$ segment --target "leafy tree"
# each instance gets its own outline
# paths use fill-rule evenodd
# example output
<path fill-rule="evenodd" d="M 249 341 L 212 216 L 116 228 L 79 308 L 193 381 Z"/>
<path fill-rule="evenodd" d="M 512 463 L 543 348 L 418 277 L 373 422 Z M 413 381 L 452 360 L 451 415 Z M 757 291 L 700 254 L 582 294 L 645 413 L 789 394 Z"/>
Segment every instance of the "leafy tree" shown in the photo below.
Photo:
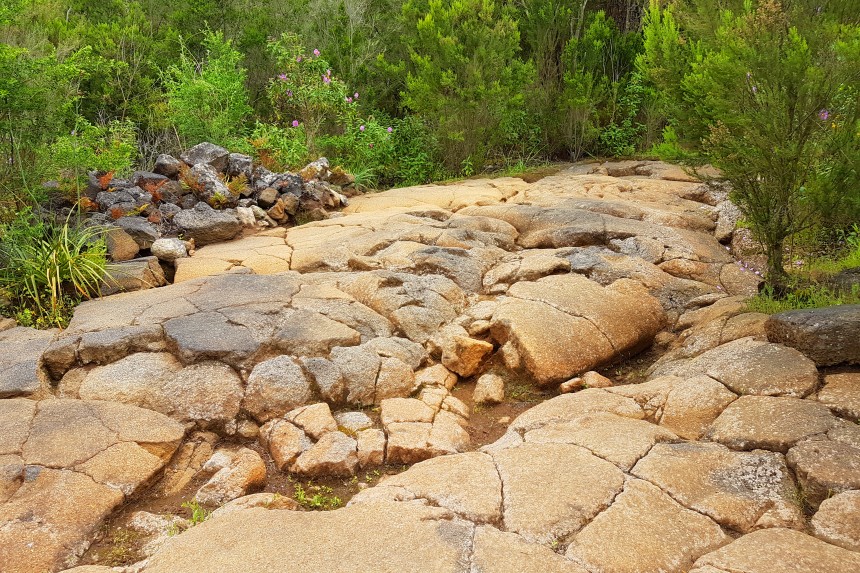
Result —
<path fill-rule="evenodd" d="M 733 185 L 733 196 L 768 255 L 768 282 L 778 291 L 786 287 L 787 277 L 782 260 L 785 239 L 815 223 L 822 210 L 846 201 L 846 190 L 857 189 L 860 146 L 860 109 L 857 96 L 860 92 L 860 29 L 856 12 L 851 22 L 844 19 L 844 14 L 809 0 L 763 0 L 755 4 L 748 2 L 740 13 L 724 11 L 714 39 L 685 75 L 681 87 L 687 112 L 708 130 L 703 142 L 705 150 Z"/>
<path fill-rule="evenodd" d="M 246 70 L 240 66 L 241 55 L 220 32 L 208 32 L 203 42 L 207 52 L 203 60 L 196 60 L 187 49 L 183 50 L 179 63 L 166 69 L 163 79 L 167 93 L 167 111 L 171 121 L 186 144 L 194 144 L 205 140 L 225 145 L 240 137 L 245 132 L 245 123 L 252 110 L 248 102 L 248 94 L 245 86 Z"/>
<path fill-rule="evenodd" d="M 534 67 L 520 59 L 519 30 L 511 13 L 491 0 L 455 0 L 449 3 L 438 0 L 407 0 L 403 7 L 404 19 L 413 25 L 404 39 L 409 50 L 410 62 L 403 98 L 406 107 L 424 119 L 435 133 L 442 148 L 445 164 L 452 171 L 460 171 L 463 166 L 481 170 L 490 151 L 517 140 L 525 129 L 523 86 L 532 82 Z"/>

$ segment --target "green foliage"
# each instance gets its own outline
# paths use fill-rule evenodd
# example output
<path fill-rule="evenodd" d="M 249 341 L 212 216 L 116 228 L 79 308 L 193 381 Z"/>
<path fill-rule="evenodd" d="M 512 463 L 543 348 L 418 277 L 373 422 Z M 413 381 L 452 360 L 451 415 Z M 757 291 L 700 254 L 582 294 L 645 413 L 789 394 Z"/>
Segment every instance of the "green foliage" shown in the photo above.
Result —
<path fill-rule="evenodd" d="M 85 118 L 79 117 L 71 134 L 58 137 L 47 149 L 42 161 L 51 167 L 51 171 L 58 174 L 68 187 L 79 192 L 82 184 L 85 180 L 87 172 L 91 170 L 121 174 L 130 173 L 136 153 L 136 137 L 133 123 L 129 120 L 123 121 L 113 121 L 105 126 L 96 126 L 89 123 Z"/>
<path fill-rule="evenodd" d="M 246 71 L 240 64 L 242 56 L 220 32 L 208 32 L 203 41 L 206 52 L 205 58 L 197 60 L 184 45 L 178 64 L 169 67 L 163 77 L 167 98 L 167 114 L 187 146 L 204 140 L 228 146 L 245 132 L 245 121 L 252 111 L 248 102 L 248 95 L 245 85 Z"/>
<path fill-rule="evenodd" d="M 813 284 L 808 286 L 794 288 L 787 293 L 779 294 L 771 287 L 767 287 L 760 293 L 747 301 L 747 308 L 749 312 L 758 312 L 768 314 L 773 314 L 789 310 L 826 307 L 847 304 L 860 304 L 860 291 L 856 287 L 853 292 L 842 294 L 822 285 Z"/>
<path fill-rule="evenodd" d="M 81 227 L 69 218 L 62 224 L 47 223 L 37 220 L 28 209 L 11 223 L 0 227 L 0 288 L 11 300 L 21 323 L 41 327 L 64 327 L 70 318 L 72 310 L 78 300 L 96 295 L 105 275 L 106 261 L 106 248 L 101 229 L 94 227 Z"/>
<path fill-rule="evenodd" d="M 273 125 L 258 122 L 252 132 L 249 141 L 257 158 L 265 167 L 277 171 L 296 169 L 304 165 L 310 156 L 307 144 L 307 139 L 302 126 L 284 128 Z"/>
<path fill-rule="evenodd" d="M 316 485 L 311 482 L 307 482 L 307 489 L 300 483 L 294 483 L 294 499 L 303 507 L 310 510 L 321 510 L 325 511 L 337 509 L 343 505 L 342 499 L 335 495 L 332 488 L 324 485 Z"/>
<path fill-rule="evenodd" d="M 535 67 L 520 59 L 519 33 L 517 23 L 509 12 L 491 0 L 456 0 L 444 3 L 439 0 L 407 0 L 403 6 L 403 16 L 408 25 L 404 39 L 409 51 L 408 73 L 403 98 L 404 105 L 424 119 L 439 141 L 445 166 L 456 173 L 466 161 L 478 169 L 482 168 L 491 150 L 515 142 L 521 135 L 510 128 L 517 123 L 511 116 L 522 112 L 524 102 L 523 88 L 532 82 Z"/>
<path fill-rule="evenodd" d="M 349 94 L 345 83 L 335 77 L 329 64 L 317 48 L 307 54 L 297 35 L 284 33 L 278 40 L 269 43 L 269 48 L 277 63 L 279 73 L 270 83 L 267 91 L 276 123 L 282 127 L 303 127 L 307 147 L 311 155 L 317 154 L 317 138 L 323 130 L 332 131 L 337 124 L 354 113 L 352 109 L 357 103 L 358 93 Z"/>
<path fill-rule="evenodd" d="M 187 510 L 190 514 L 189 518 L 192 526 L 202 523 L 210 517 L 211 513 L 203 507 L 200 504 L 196 499 L 182 502 L 181 507 Z"/>

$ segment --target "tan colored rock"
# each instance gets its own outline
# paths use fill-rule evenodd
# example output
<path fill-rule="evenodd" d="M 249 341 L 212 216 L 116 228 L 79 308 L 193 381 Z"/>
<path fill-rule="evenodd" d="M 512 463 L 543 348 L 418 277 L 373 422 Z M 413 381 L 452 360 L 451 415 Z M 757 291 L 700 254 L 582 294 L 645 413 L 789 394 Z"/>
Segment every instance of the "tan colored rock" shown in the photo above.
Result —
<path fill-rule="evenodd" d="M 793 469 L 802 488 L 806 502 L 814 507 L 833 494 L 849 490 L 860 489 L 860 448 L 841 442 L 825 440 L 811 440 L 797 444 L 789 450 L 786 459 L 789 465 Z"/>
<path fill-rule="evenodd" d="M 338 431 L 333 431 L 325 434 L 310 448 L 302 452 L 290 468 L 291 472 L 301 475 L 311 477 L 336 476 L 349 476 L 354 475 L 359 463 L 358 457 L 356 452 L 357 446 L 356 440 Z"/>
<path fill-rule="evenodd" d="M 113 445 L 81 464 L 74 467 L 75 470 L 89 476 L 96 482 L 118 489 L 125 495 L 131 495 L 141 485 L 149 482 L 164 465 L 164 460 L 146 450 L 145 448 L 133 442 L 123 442 Z"/>
<path fill-rule="evenodd" d="M 605 388 L 612 387 L 613 384 L 611 380 L 594 371 L 590 371 L 562 383 L 559 387 L 560 393 L 569 393 L 580 389 L 589 388 Z"/>
<path fill-rule="evenodd" d="M 698 559 L 691 573 L 704 573 L 729 571 L 743 573 L 772 573 L 777 571 L 788 573 L 852 573 L 860 569 L 860 554 L 834 546 L 797 531 L 789 529 L 772 528 L 753 532 L 744 536 L 721 548 Z"/>
<path fill-rule="evenodd" d="M 815 536 L 829 543 L 854 551 L 860 551 L 860 489 L 839 493 L 823 501 L 811 521 L 812 530 Z"/>
<path fill-rule="evenodd" d="M 854 421 L 860 420 L 860 372 L 843 372 L 824 376 L 824 387 L 818 392 L 818 400 L 836 413 Z"/>
<path fill-rule="evenodd" d="M 329 405 L 324 402 L 319 403 L 298 408 L 287 413 L 284 418 L 299 427 L 309 436 L 314 440 L 318 440 L 327 433 L 334 432 L 338 430 L 337 422 L 332 415 Z"/>
<path fill-rule="evenodd" d="M 804 524 L 802 510 L 796 502 L 796 487 L 781 455 L 764 451 L 736 452 L 717 444 L 697 443 L 657 444 L 632 470 L 632 474 L 658 486 L 686 507 L 707 515 L 721 525 L 743 533 L 766 527 L 781 527 L 802 528 Z"/>
<path fill-rule="evenodd" d="M 677 441 L 678 437 L 668 430 L 642 420 L 627 418 L 608 413 L 584 414 L 568 422 L 552 423 L 525 433 L 524 440 L 528 443 L 561 443 L 578 445 L 588 449 L 597 456 L 614 464 L 626 472 L 659 442 Z"/>
<path fill-rule="evenodd" d="M 585 414 L 601 412 L 609 412 L 620 416 L 638 419 L 644 419 L 645 415 L 642 409 L 633 399 L 612 393 L 604 389 L 587 389 L 576 393 L 559 396 L 538 404 L 516 418 L 510 428 L 517 430 L 531 430 L 553 422 L 569 421 Z"/>
<path fill-rule="evenodd" d="M 693 440 L 698 439 L 729 404 L 738 397 L 728 390 L 720 383 L 707 376 L 698 376 L 680 380 L 669 390 L 662 408 L 662 414 L 659 419 L 659 424 L 673 431 L 683 438 Z"/>
<path fill-rule="evenodd" d="M 727 407 L 711 425 L 705 437 L 709 440 L 721 443 L 733 449 L 746 450 L 761 448 L 784 453 L 802 439 L 826 432 L 836 424 L 837 420 L 825 406 L 814 401 L 785 397 L 757 396 L 742 396 Z"/>
<path fill-rule="evenodd" d="M 433 457 L 434 452 L 429 447 L 430 432 L 433 424 L 427 422 L 394 422 L 386 426 L 387 444 L 385 458 L 388 464 L 412 464 Z"/>
<path fill-rule="evenodd" d="M 473 402 L 476 404 L 496 404 L 504 401 L 504 388 L 505 390 L 504 380 L 496 374 L 489 373 L 481 376 L 477 382 L 473 394 Z"/>
<path fill-rule="evenodd" d="M 267 448 L 277 468 L 282 471 L 290 467 L 302 453 L 312 447 L 312 442 L 301 429 L 283 419 L 276 419 L 268 422 L 261 428 L 260 437 L 261 446 Z"/>
<path fill-rule="evenodd" d="M 456 455 L 439 457 L 421 462 L 402 473 L 388 477 L 374 490 L 389 489 L 395 490 L 392 496 L 403 495 L 400 490 L 406 490 L 412 499 L 425 499 L 435 506 L 446 508 L 467 520 L 477 523 L 500 523 L 502 515 L 502 503 L 501 482 L 493 460 L 489 455 L 476 452 L 470 452 Z M 372 490 L 366 490 L 353 498 L 353 503 L 361 503 L 363 497 L 368 497 Z"/>
<path fill-rule="evenodd" d="M 462 417 L 444 410 L 436 413 L 430 432 L 428 439 L 428 444 L 434 455 L 441 455 L 462 452 L 468 449 L 470 445 L 470 436 L 463 426 L 463 421 Z"/>
<path fill-rule="evenodd" d="M 0 507 L 0 520 L 5 525 L 0 532 L 0 569 L 5 573 L 26 573 L 55 570 L 73 561 L 89 547 L 91 536 L 112 509 L 123 501 L 123 494 L 118 490 L 105 485 L 98 484 L 84 474 L 67 470 L 36 468 L 12 498 Z"/>
<path fill-rule="evenodd" d="M 347 412 L 341 412 L 334 415 L 339 430 L 349 435 L 354 434 L 362 430 L 373 427 L 373 421 L 368 415 L 363 412 L 357 411 L 351 411 Z"/>
<path fill-rule="evenodd" d="M 382 401 L 381 406 L 381 417 L 383 425 L 387 427 L 393 423 L 402 422 L 432 422 L 435 416 L 435 410 L 420 400 L 412 398 L 390 398 Z"/>
<path fill-rule="evenodd" d="M 544 546 L 525 542 L 521 537 L 515 534 L 502 532 L 492 526 L 478 526 L 475 533 L 473 553 L 471 561 L 474 567 L 483 573 L 587 573 L 587 570 Z"/>
<path fill-rule="evenodd" d="M 214 446 L 218 439 L 216 434 L 209 432 L 196 432 L 182 444 L 169 464 L 164 470 L 162 479 L 157 486 L 157 491 L 163 495 L 169 496 L 182 491 L 212 456 L 214 452 Z"/>
<path fill-rule="evenodd" d="M 453 573 L 460 570 L 467 561 L 474 526 L 463 521 L 450 519 L 450 512 L 441 509 L 389 502 L 383 503 L 356 504 L 333 512 L 303 512 L 283 510 L 269 510 L 259 507 L 234 512 L 205 522 L 181 534 L 170 545 L 150 559 L 145 573 L 247 573 L 249 567 L 261 571 L 275 571 L 283 568 L 285 563 L 298 563 L 305 571 L 372 571 L 380 573 Z M 340 546 L 349 538 L 352 550 L 344 552 L 331 549 Z"/>
<path fill-rule="evenodd" d="M 370 428 L 358 431 L 356 438 L 359 467 L 364 468 L 371 466 L 378 466 L 384 464 L 384 458 L 386 442 L 385 434 L 382 430 Z"/>
<path fill-rule="evenodd" d="M 487 342 L 463 336 L 454 336 L 443 342 L 442 363 L 445 367 L 463 377 L 469 377 L 477 373 L 483 361 L 493 351 L 493 345 Z"/>
<path fill-rule="evenodd" d="M 467 420 L 469 417 L 469 409 L 467 405 L 457 398 L 451 395 L 447 395 L 442 402 L 441 409 L 445 411 L 450 412 L 458 416 L 463 420 Z"/>
<path fill-rule="evenodd" d="M 507 530 L 519 534 L 527 540 L 548 545 L 579 530 L 609 505 L 622 488 L 624 479 L 622 472 L 612 464 L 600 459 L 581 447 L 567 444 L 524 444 L 518 447 L 500 450 L 492 454 L 502 481 L 504 493 L 503 519 Z"/>
<path fill-rule="evenodd" d="M 301 507 L 298 502 L 291 498 L 277 493 L 263 492 L 259 492 L 241 497 L 231 501 L 216 509 L 210 514 L 210 518 L 217 518 L 232 513 L 252 508 L 261 508 L 269 510 L 281 510 L 300 511 Z"/>
<path fill-rule="evenodd" d="M 192 280 L 197 278 L 222 274 L 228 271 L 234 265 L 231 262 L 219 259 L 207 257 L 204 258 L 196 257 L 177 258 L 174 262 L 176 269 L 174 280 L 174 284 Z"/>
<path fill-rule="evenodd" d="M 701 514 L 686 509 L 656 487 L 642 480 L 629 479 L 611 507 L 599 515 L 577 534 L 565 554 L 583 564 L 586 568 L 615 573 L 631 573 L 643 571 L 662 571 L 668 573 L 682 573 L 688 571 L 696 559 L 730 541 L 717 524 Z"/>
<path fill-rule="evenodd" d="M 212 471 L 216 473 L 196 492 L 195 499 L 203 505 L 218 506 L 247 494 L 250 490 L 263 487 L 266 483 L 267 473 L 265 464 L 261 457 L 255 451 L 242 447 L 237 449 L 220 448 L 204 465 L 203 471 Z"/>
<path fill-rule="evenodd" d="M 299 365 L 290 356 L 279 356 L 259 363 L 255 366 L 249 377 L 243 405 L 245 409 L 261 422 L 284 415 L 288 412 L 311 401 L 313 395 L 310 383 Z"/>
<path fill-rule="evenodd" d="M 737 394 L 752 395 L 804 397 L 815 390 L 820 379 L 814 363 L 797 350 L 781 345 L 745 338 L 724 344 L 699 356 L 691 361 L 684 371 L 687 375 L 705 374 L 718 381 Z"/>
<path fill-rule="evenodd" d="M 386 398 L 390 398 L 410 395 L 415 390 L 415 378 L 414 373 L 411 367 L 400 359 L 391 357 L 382 358 L 379 372 L 377 377 L 375 393 L 375 402 L 379 403 Z"/>
<path fill-rule="evenodd" d="M 415 385 L 421 387 L 439 386 L 450 390 L 457 384 L 457 376 L 448 370 L 444 365 L 438 364 L 424 369 L 416 373 Z"/>

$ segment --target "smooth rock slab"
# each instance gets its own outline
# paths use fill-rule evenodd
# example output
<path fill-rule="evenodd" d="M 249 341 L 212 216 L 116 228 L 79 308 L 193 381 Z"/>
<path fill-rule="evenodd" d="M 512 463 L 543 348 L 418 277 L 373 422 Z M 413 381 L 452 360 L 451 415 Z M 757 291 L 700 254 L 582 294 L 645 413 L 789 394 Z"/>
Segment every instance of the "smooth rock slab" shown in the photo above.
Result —
<path fill-rule="evenodd" d="M 823 501 L 811 521 L 812 530 L 815 536 L 832 544 L 855 551 L 860 551 L 860 489 L 837 494 Z"/>
<path fill-rule="evenodd" d="M 41 386 L 41 378 L 39 372 L 39 361 L 42 354 L 50 345 L 57 331 L 41 331 L 24 327 L 17 327 L 0 332 L 0 346 L 4 350 L 0 354 L 0 398 L 6 398 L 18 396 L 29 396 L 37 392 Z"/>
<path fill-rule="evenodd" d="M 824 387 L 818 392 L 818 401 L 827 406 L 836 413 L 853 421 L 860 421 L 860 372 L 847 372 L 827 375 L 824 378 Z"/>
<path fill-rule="evenodd" d="M 633 474 L 658 486 L 686 507 L 707 515 L 722 525 L 738 531 L 745 532 L 765 527 L 783 527 L 802 528 L 804 523 L 802 512 L 796 501 L 796 487 L 781 455 L 766 451 L 736 452 L 717 444 L 697 443 L 657 444 L 632 470 Z"/>
<path fill-rule="evenodd" d="M 365 490 L 354 497 L 350 504 L 361 503 L 365 498 L 378 499 L 389 491 L 388 499 L 402 500 L 404 489 L 409 495 L 406 499 L 425 499 L 435 506 L 443 507 L 472 522 L 498 524 L 502 516 L 502 484 L 492 458 L 486 454 L 474 452 L 439 457 L 418 463 L 405 472 L 387 478 L 379 486 Z"/>
<path fill-rule="evenodd" d="M 730 541 L 717 524 L 707 517 L 684 508 L 655 486 L 641 480 L 630 479 L 609 509 L 600 514 L 575 537 L 566 552 L 567 556 L 576 560 L 589 569 L 606 573 L 637 573 L 641 572 L 686 573 L 696 559 Z"/>
<path fill-rule="evenodd" d="M 205 522 L 181 534 L 168 546 L 151 558 L 143 571 L 147 573 L 244 573 L 251 571 L 280 571 L 289 563 L 295 573 L 369 571 L 381 573 L 453 573 L 462 571 L 467 563 L 474 527 L 467 522 L 451 519 L 451 513 L 445 510 L 408 504 L 380 503 L 358 504 L 330 512 L 301 512 L 255 508 L 238 511 Z"/>
<path fill-rule="evenodd" d="M 710 427 L 705 437 L 709 440 L 718 442 L 737 450 L 767 449 L 784 453 L 802 439 L 827 432 L 838 421 L 824 405 L 813 401 L 786 397 L 756 396 L 742 396 L 726 408 Z"/>
<path fill-rule="evenodd" d="M 569 422 L 554 423 L 526 433 L 524 438 L 527 443 L 564 443 L 582 446 L 601 458 L 611 462 L 624 471 L 628 470 L 658 442 L 675 441 L 679 438 L 670 431 L 642 420 L 627 418 L 608 413 L 597 413 L 584 415 Z"/>
<path fill-rule="evenodd" d="M 844 443 L 826 440 L 810 440 L 794 446 L 788 453 L 786 457 L 788 464 L 795 472 L 802 487 L 807 503 L 815 506 L 825 499 L 838 492 L 860 488 L 860 448 Z"/>
<path fill-rule="evenodd" d="M 758 341 L 750 338 L 743 338 L 728 343 L 708 351 L 693 359 L 683 373 L 688 374 L 699 373 L 704 374 L 722 383 L 730 390 L 737 394 L 747 395 L 788 396 L 803 397 L 814 391 L 818 384 L 818 372 L 813 362 L 795 349 L 780 345 Z"/>
<path fill-rule="evenodd" d="M 180 443 L 185 431 L 182 425 L 158 413 L 113 402 L 54 399 L 38 402 L 22 399 L 0 400 L 0 451 L 10 454 L 2 459 L 19 458 L 24 470 L 12 484 L 1 483 L 5 501 L 0 506 L 0 572 L 39 573 L 67 566 L 89 546 L 91 535 L 110 511 L 154 476 L 167 462 Z"/>
<path fill-rule="evenodd" d="M 473 554 L 471 560 L 474 568 L 481 573 L 588 573 L 586 569 L 543 546 L 525 542 L 521 537 L 515 534 L 502 532 L 490 526 L 479 526 L 475 533 Z"/>
<path fill-rule="evenodd" d="M 524 444 L 518 447 L 503 449 L 492 454 L 502 480 L 504 502 L 503 511 L 503 522 L 506 530 L 517 533 L 527 540 L 548 545 L 577 531 L 608 506 L 623 487 L 624 477 L 621 471 L 612 464 L 595 456 L 585 449 L 575 445 L 559 444 Z"/>
<path fill-rule="evenodd" d="M 842 573 L 856 573 L 860 568 L 860 554 L 837 547 L 795 530 L 774 528 L 757 531 L 744 536 L 721 548 L 698 559 L 690 573 Z"/>

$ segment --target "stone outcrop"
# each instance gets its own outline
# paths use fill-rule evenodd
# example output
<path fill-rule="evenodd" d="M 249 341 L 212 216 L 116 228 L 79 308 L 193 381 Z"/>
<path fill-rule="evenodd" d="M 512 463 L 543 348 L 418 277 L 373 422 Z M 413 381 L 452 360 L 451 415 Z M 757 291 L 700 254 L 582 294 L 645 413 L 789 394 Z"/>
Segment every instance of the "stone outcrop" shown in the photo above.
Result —
<path fill-rule="evenodd" d="M 860 338 L 856 335 L 860 327 L 860 305 L 842 305 L 826 308 L 797 310 L 780 313 L 772 316 L 765 325 L 769 340 L 781 343 L 798 349 L 820 366 L 826 366 L 843 363 L 860 364 Z"/>

